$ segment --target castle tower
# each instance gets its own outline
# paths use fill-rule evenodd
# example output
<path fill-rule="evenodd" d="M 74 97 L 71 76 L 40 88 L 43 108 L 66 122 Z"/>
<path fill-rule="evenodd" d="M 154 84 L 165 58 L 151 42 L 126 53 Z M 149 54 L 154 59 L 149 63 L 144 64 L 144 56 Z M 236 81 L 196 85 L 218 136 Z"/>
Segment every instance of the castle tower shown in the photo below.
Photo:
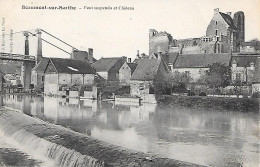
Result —
<path fill-rule="evenodd" d="M 153 54 L 152 53 L 153 43 L 152 38 L 159 32 L 155 31 L 157 30 L 151 29 L 149 31 L 149 55 Z"/>
<path fill-rule="evenodd" d="M 239 51 L 241 44 L 243 44 L 245 41 L 245 24 L 244 26 L 245 18 L 244 13 L 242 11 L 238 11 L 240 12 L 237 12 L 234 14 L 233 21 L 235 25 L 237 28 L 236 41 L 233 42 L 236 42 L 236 50 Z"/>

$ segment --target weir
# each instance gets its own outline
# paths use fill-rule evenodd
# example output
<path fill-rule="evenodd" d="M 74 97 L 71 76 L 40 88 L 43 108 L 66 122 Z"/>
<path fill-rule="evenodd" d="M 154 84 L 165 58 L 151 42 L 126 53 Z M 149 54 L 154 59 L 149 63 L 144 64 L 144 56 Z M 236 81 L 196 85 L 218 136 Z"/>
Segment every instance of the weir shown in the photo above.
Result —
<path fill-rule="evenodd" d="M 175 166 L 198 167 L 202 166 L 177 160 L 166 158 L 162 158 L 155 155 L 130 150 L 104 142 L 100 141 L 96 139 L 73 131 L 64 127 L 46 122 L 36 118 L 31 117 L 20 112 L 5 108 L 0 111 L 0 131 L 6 136 L 13 139 L 21 146 L 34 153 L 27 153 L 32 156 L 35 153 L 39 154 L 47 159 L 53 160 L 57 165 L 54 166 L 71 167 L 81 167 L 86 166 L 90 167 L 115 166 L 163 166 Z"/>
<path fill-rule="evenodd" d="M 1 116 L 0 121 L 0 130 L 5 136 L 14 140 L 19 146 L 24 148 L 30 152 L 31 153 L 36 153 L 48 159 L 53 160 L 58 165 L 64 167 L 86 167 L 84 166 L 93 167 L 103 167 L 104 163 L 90 156 L 83 155 L 80 153 L 76 151 L 51 142 L 37 136 L 23 129 L 18 128 L 10 124 L 10 122 L 6 121 Z"/>

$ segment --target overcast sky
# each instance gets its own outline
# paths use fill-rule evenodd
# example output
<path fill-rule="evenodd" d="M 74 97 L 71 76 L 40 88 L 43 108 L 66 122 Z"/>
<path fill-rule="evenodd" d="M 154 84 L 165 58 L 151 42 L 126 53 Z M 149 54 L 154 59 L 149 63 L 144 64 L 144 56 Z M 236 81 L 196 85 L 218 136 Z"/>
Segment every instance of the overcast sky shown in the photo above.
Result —
<path fill-rule="evenodd" d="M 135 58 L 137 50 L 148 55 L 148 39 L 149 29 L 155 29 L 159 31 L 167 31 L 176 39 L 199 37 L 205 35 L 207 26 L 214 14 L 214 8 L 219 8 L 221 12 L 232 12 L 233 15 L 236 11 L 243 11 L 245 14 L 245 39 L 250 40 L 254 38 L 260 38 L 260 0 L 160 0 L 125 0 L 121 1 L 111 0 L 11 0 L 13 1 L 0 0 L 0 17 L 5 19 L 5 32 L 9 33 L 11 28 L 15 32 L 40 28 L 60 38 L 79 49 L 86 50 L 89 48 L 94 48 L 94 56 L 97 58 L 106 57 L 125 56 Z M 53 6 L 75 6 L 78 10 L 22 10 L 22 5 L 29 6 L 36 6 L 40 5 Z M 43 44 L 43 53 L 45 57 L 61 57 L 68 58 L 69 55 L 57 50 L 47 44 Z M 77 8 L 84 8 L 84 6 L 102 7 L 103 6 L 117 7 L 121 6 L 130 7 L 134 7 L 134 10 L 86 10 Z M 14 34 L 14 52 L 23 53 L 24 40 L 21 34 Z M 36 42 L 36 37 L 30 37 L 30 54 L 35 54 Z M 70 52 L 72 50 L 57 41 L 50 40 L 44 33 L 42 37 L 46 39 Z M 10 37 L 6 35 L 5 39 L 6 43 L 5 49 L 6 53 L 10 50 L 8 41 Z M 1 39 L 0 44 L 3 40 L 0 35 Z"/>

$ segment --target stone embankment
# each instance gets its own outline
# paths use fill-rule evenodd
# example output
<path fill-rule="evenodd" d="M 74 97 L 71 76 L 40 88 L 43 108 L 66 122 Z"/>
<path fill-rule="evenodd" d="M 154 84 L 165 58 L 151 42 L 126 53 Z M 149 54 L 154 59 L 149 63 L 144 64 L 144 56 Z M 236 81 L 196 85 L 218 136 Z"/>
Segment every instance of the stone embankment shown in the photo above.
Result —
<path fill-rule="evenodd" d="M 33 151 L 38 153 L 47 158 L 53 159 L 58 166 L 96 166 L 132 166 L 139 167 L 137 166 L 150 167 L 177 167 L 181 166 L 190 167 L 199 167 L 200 165 L 193 164 L 166 158 L 162 158 L 155 155 L 129 150 L 104 142 L 102 142 L 91 137 L 78 133 L 66 128 L 43 121 L 9 109 L 4 108 L 0 110 L 0 130 L 8 137 L 12 138 L 19 144 L 29 148 Z M 178 154 L 177 150 L 175 154 Z"/>

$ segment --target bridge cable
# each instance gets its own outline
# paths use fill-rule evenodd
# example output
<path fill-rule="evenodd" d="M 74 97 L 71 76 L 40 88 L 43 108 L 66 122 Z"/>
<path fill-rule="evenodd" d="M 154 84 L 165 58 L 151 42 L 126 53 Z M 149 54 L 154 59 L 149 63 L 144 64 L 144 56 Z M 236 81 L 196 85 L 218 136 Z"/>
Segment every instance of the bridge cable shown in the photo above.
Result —
<path fill-rule="evenodd" d="M 70 55 L 72 53 L 70 53 L 59 47 L 47 41 L 42 38 L 41 40 L 57 48 L 66 53 Z"/>
<path fill-rule="evenodd" d="M 69 46 L 77 50 L 78 50 L 78 49 L 74 47 L 60 39 L 49 33 L 41 29 L 40 30 L 42 31 L 54 38 Z"/>

